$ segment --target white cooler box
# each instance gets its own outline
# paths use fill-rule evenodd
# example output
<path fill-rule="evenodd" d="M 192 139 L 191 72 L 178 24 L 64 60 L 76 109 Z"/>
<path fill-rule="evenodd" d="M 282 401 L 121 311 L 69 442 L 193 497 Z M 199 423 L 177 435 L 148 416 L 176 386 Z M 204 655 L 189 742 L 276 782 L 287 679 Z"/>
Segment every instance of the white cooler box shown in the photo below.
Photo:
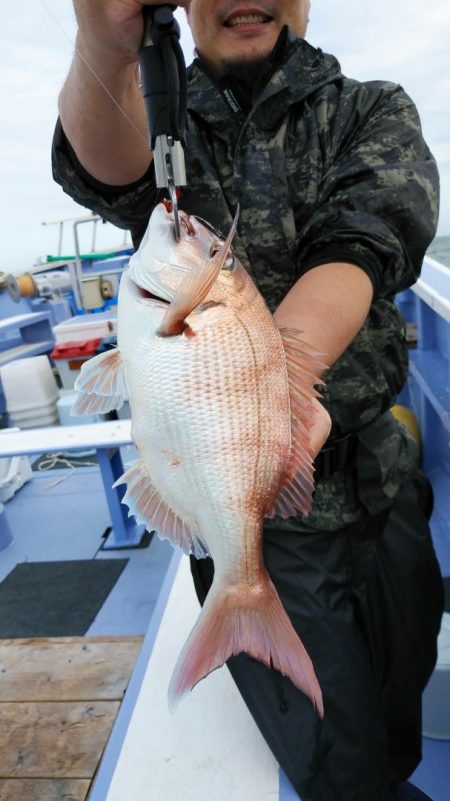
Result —
<path fill-rule="evenodd" d="M 116 313 L 110 311 L 93 314 L 80 315 L 70 318 L 55 326 L 53 326 L 53 330 L 57 344 L 66 342 L 83 341 L 99 338 L 101 339 L 113 337 L 117 335 L 117 322 Z"/>

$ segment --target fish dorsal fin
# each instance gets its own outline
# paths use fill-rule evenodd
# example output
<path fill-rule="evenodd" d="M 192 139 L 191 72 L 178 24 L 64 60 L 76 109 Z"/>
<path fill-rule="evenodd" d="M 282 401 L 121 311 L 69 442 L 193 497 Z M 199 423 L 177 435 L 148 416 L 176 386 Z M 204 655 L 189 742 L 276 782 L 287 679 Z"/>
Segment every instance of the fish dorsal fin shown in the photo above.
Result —
<path fill-rule="evenodd" d="M 93 357 L 85 362 L 75 383 L 74 388 L 78 393 L 78 397 L 71 411 L 71 415 L 78 415 L 96 413 L 102 413 L 116 409 L 120 409 L 127 397 L 124 372 L 119 349 L 115 348 Z"/>
<path fill-rule="evenodd" d="M 301 513 L 307 516 L 311 509 L 314 486 L 314 475 L 313 459 L 309 439 L 309 431 L 314 418 L 314 399 L 321 396 L 316 387 L 324 384 L 320 377 L 321 373 L 326 369 L 326 365 L 320 361 L 320 354 L 301 340 L 300 332 L 287 328 L 281 328 L 280 332 L 284 346 L 288 376 L 291 416 L 291 452 L 288 467 L 281 485 L 279 494 L 272 509 L 267 516 L 272 517 L 276 515 L 286 518 Z"/>
<path fill-rule="evenodd" d="M 158 330 L 159 336 L 170 336 L 182 333 L 186 326 L 185 321 L 191 312 L 204 301 L 217 278 L 226 261 L 237 226 L 239 211 L 238 207 L 231 229 L 223 245 L 217 253 L 205 265 L 198 265 L 198 269 L 191 269 L 182 281 L 166 313 Z"/>
<path fill-rule="evenodd" d="M 114 487 L 127 483 L 127 489 L 121 501 L 127 505 L 139 524 L 144 524 L 149 531 L 155 530 L 161 539 L 169 539 L 173 545 L 181 548 L 185 554 L 191 554 L 198 559 L 203 558 L 209 555 L 208 551 L 200 539 L 193 525 L 189 525 L 177 514 L 172 510 L 154 486 L 142 459 L 137 459 L 115 483 Z"/>

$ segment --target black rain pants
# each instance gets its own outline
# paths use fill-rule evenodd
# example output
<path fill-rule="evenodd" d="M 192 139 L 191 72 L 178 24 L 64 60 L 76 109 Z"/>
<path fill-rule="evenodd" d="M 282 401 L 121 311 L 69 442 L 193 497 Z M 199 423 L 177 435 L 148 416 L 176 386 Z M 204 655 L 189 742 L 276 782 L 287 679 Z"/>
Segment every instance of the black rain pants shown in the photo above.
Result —
<path fill-rule="evenodd" d="M 282 602 L 313 661 L 324 698 L 325 718 L 320 720 L 308 698 L 286 678 L 242 653 L 227 662 L 234 680 L 264 738 L 303 801 L 389 801 L 389 783 L 402 781 L 411 775 L 421 758 L 421 695 L 436 662 L 436 642 L 443 610 L 442 582 L 428 527 L 431 488 L 421 472 L 397 497 L 391 510 L 369 519 L 366 524 L 356 524 L 334 531 L 300 533 L 274 529 L 265 530 L 264 560 Z M 212 560 L 191 561 L 198 598 L 202 604 L 213 579 Z"/>

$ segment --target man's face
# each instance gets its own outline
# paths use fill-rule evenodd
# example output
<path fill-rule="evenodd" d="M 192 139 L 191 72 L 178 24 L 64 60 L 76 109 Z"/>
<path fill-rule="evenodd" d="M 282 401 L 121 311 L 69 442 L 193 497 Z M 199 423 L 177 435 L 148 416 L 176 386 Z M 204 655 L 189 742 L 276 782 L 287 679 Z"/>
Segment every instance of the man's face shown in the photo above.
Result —
<path fill-rule="evenodd" d="M 310 0 L 190 0 L 187 9 L 188 20 L 198 53 L 217 76 L 224 72 L 228 63 L 257 60 L 268 56 L 274 47 L 283 26 L 287 24 L 300 38 L 305 35 L 310 5 Z"/>

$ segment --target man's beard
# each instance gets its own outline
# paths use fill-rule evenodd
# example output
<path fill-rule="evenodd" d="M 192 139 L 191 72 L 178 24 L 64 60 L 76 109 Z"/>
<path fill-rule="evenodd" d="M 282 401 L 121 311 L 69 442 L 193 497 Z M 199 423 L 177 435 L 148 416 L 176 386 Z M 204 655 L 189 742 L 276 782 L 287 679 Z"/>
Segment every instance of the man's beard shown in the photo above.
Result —
<path fill-rule="evenodd" d="M 261 75 L 266 69 L 270 62 L 271 53 L 263 57 L 256 57 L 253 59 L 231 59 L 222 62 L 221 67 L 220 77 L 224 77 L 236 80 L 248 86 L 253 86 Z"/>
<path fill-rule="evenodd" d="M 285 24 L 282 29 L 275 45 L 271 51 L 263 56 L 259 55 L 250 56 L 246 58 L 223 60 L 221 64 L 221 68 L 220 77 L 228 77 L 235 80 L 248 87 L 254 86 L 258 80 L 274 68 L 281 59 L 286 49 L 288 34 L 288 28 Z"/>

